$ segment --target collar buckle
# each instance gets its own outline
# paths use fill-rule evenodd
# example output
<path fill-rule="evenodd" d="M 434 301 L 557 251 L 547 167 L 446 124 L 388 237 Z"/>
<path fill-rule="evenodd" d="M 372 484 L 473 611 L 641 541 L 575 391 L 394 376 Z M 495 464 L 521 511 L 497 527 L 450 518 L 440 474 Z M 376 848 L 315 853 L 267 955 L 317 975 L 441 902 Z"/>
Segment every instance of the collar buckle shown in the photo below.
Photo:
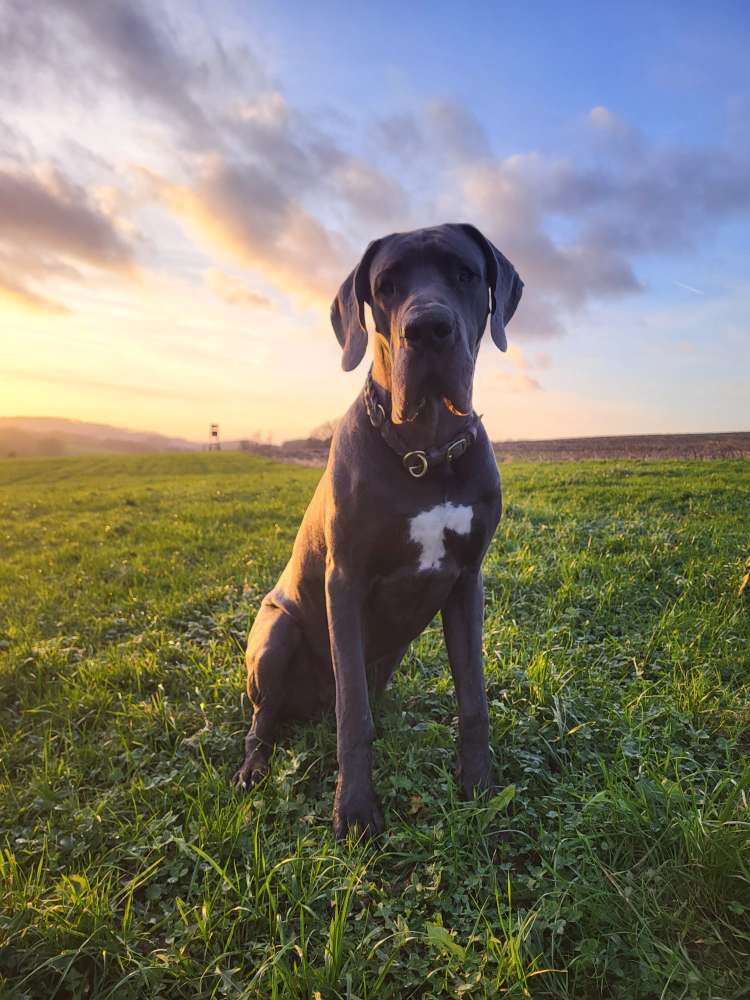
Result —
<path fill-rule="evenodd" d="M 448 446 L 445 458 L 448 463 L 462 456 L 468 450 L 469 441 L 467 437 L 464 436 L 457 439 Z"/>

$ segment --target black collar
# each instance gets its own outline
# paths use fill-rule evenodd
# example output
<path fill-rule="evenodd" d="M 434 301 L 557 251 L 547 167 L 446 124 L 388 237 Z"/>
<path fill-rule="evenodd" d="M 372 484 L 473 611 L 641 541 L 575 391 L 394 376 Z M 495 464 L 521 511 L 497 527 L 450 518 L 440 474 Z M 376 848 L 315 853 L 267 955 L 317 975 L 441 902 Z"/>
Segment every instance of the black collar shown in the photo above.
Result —
<path fill-rule="evenodd" d="M 433 447 L 427 450 L 408 450 L 404 445 L 395 427 L 387 415 L 378 397 L 377 387 L 369 370 L 363 393 L 366 410 L 372 426 L 378 430 L 385 443 L 401 458 L 403 466 L 414 478 L 422 478 L 430 469 L 445 463 L 449 465 L 453 461 L 462 456 L 476 439 L 480 420 L 476 413 L 472 411 L 470 422 L 459 437 L 444 445 Z"/>

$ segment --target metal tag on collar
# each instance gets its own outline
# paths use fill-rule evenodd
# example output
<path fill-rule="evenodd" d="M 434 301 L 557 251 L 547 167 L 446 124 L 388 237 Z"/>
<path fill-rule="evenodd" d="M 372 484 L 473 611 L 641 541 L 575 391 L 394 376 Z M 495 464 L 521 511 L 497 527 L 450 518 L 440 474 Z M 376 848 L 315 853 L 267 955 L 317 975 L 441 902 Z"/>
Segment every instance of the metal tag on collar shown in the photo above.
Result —
<path fill-rule="evenodd" d="M 416 450 L 408 452 L 403 456 L 402 463 L 409 473 L 415 478 L 420 478 L 424 476 L 428 470 L 428 460 L 425 451 Z"/>

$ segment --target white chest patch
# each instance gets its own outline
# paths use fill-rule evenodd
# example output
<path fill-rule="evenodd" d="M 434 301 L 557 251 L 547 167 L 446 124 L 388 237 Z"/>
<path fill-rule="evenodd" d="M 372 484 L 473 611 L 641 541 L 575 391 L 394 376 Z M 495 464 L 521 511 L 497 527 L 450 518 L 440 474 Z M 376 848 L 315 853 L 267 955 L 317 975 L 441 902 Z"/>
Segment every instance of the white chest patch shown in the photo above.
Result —
<path fill-rule="evenodd" d="M 445 531 L 449 530 L 461 534 L 469 534 L 473 515 L 473 507 L 465 505 L 461 506 L 446 503 L 424 511 L 410 519 L 410 539 L 421 547 L 418 570 L 422 571 L 439 568 L 441 561 L 445 555 Z"/>

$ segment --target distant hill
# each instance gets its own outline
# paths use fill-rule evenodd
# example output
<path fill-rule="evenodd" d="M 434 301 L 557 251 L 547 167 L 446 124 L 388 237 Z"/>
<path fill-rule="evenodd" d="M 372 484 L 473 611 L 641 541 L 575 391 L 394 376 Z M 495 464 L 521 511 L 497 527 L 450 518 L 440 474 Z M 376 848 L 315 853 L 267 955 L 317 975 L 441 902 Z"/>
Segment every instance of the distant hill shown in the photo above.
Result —
<path fill-rule="evenodd" d="M 0 457 L 58 456 L 110 452 L 129 453 L 200 450 L 201 445 L 182 438 L 170 437 L 151 432 L 127 429 L 104 424 L 50 417 L 0 417 Z"/>

